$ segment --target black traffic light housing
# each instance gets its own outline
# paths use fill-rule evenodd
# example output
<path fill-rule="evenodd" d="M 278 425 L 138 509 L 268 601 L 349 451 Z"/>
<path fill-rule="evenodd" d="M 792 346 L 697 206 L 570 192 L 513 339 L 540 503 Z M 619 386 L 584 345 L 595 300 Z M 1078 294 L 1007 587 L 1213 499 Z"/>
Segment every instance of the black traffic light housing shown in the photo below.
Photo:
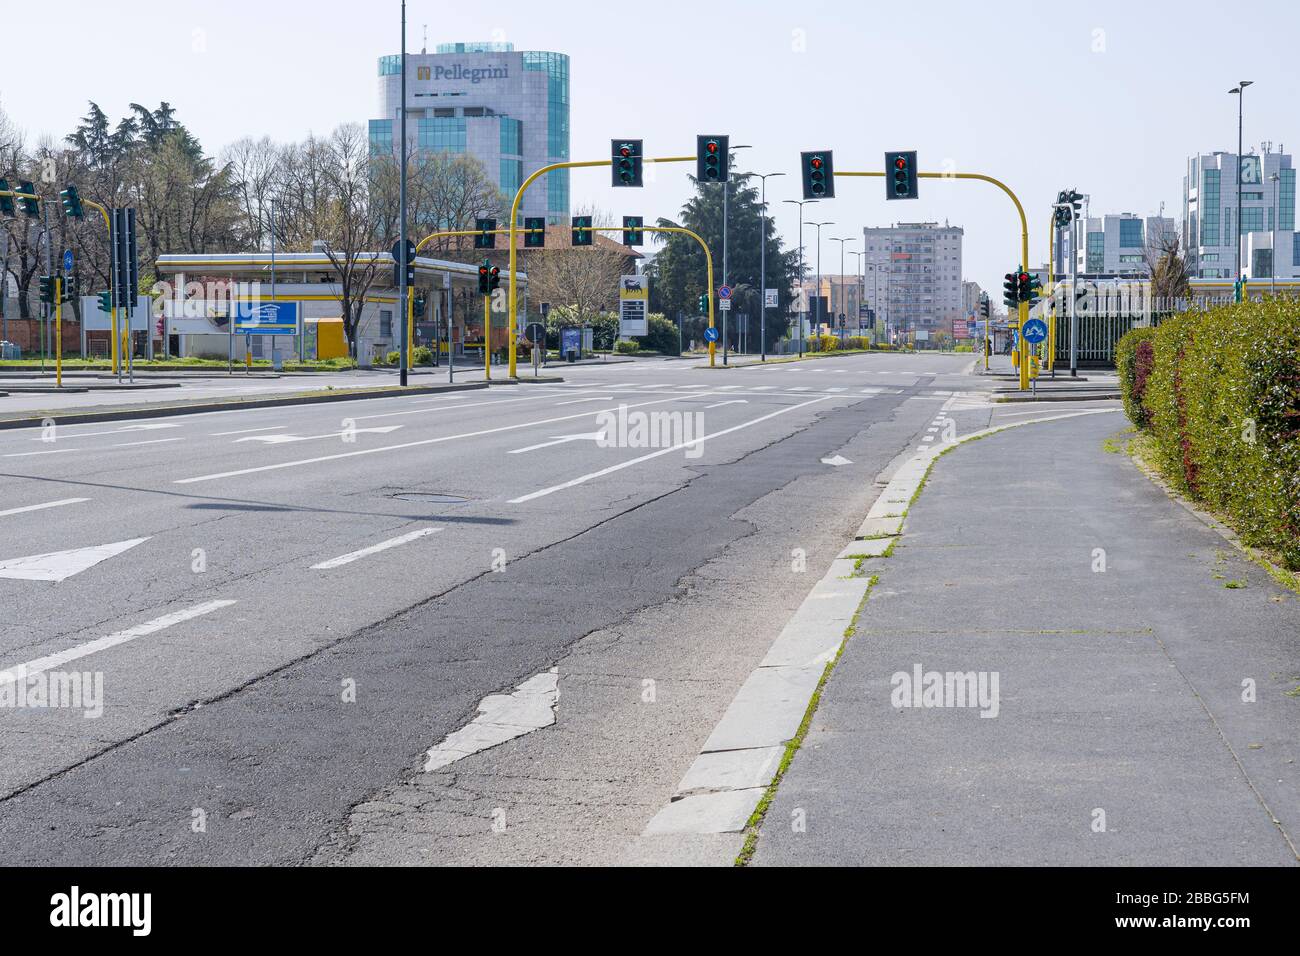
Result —
<path fill-rule="evenodd" d="M 39 293 L 40 301 L 50 305 L 54 304 L 54 277 L 45 275 L 39 277 Z"/>
<path fill-rule="evenodd" d="M 19 205 L 23 213 L 30 218 L 37 218 L 39 214 L 39 199 L 34 198 L 36 191 L 34 184 L 30 181 L 21 181 L 17 191 L 26 195 L 19 198 Z"/>
<path fill-rule="evenodd" d="M 622 241 L 624 245 L 631 246 L 642 245 L 644 241 L 643 224 L 643 218 L 639 216 L 623 216 L 623 225 Z"/>
<path fill-rule="evenodd" d="M 76 185 L 68 184 L 60 193 L 61 202 L 66 216 L 76 220 L 84 220 L 84 209 Z"/>
<path fill-rule="evenodd" d="M 1019 305 L 1018 290 L 1018 272 L 1005 274 L 1004 279 L 1004 296 L 1003 300 L 1008 309 L 1014 310 Z"/>
<path fill-rule="evenodd" d="M 833 154 L 829 149 L 801 152 L 801 167 L 803 196 L 805 200 L 834 198 L 834 185 Z"/>
<path fill-rule="evenodd" d="M 500 282 L 500 268 L 494 265 L 489 268 L 488 282 L 489 288 L 489 292 L 495 291 L 499 288 Z"/>
<path fill-rule="evenodd" d="M 60 288 L 61 297 L 60 302 L 65 303 L 73 301 L 79 295 L 79 281 L 76 272 L 63 277 Z"/>
<path fill-rule="evenodd" d="M 418 319 L 424 317 L 426 310 L 426 299 L 423 292 L 418 292 L 413 294 L 412 309 L 413 316 Z"/>
<path fill-rule="evenodd" d="M 491 263 L 486 259 L 479 265 L 478 272 L 478 286 L 480 294 L 484 295 L 488 295 L 491 290 L 490 281 Z"/>
<path fill-rule="evenodd" d="M 643 187 L 642 140 L 636 139 L 613 139 L 611 143 L 611 168 L 612 186 L 617 187 Z"/>
<path fill-rule="evenodd" d="M 496 218 L 476 218 L 476 227 L 477 232 L 474 238 L 474 249 L 492 249 L 496 247 L 495 242 Z"/>
<path fill-rule="evenodd" d="M 592 221 L 592 216 L 574 216 L 571 220 L 571 242 L 573 246 L 589 246 L 593 244 Z"/>
<path fill-rule="evenodd" d="M 917 151 L 893 151 L 886 154 L 886 200 L 915 199 L 919 196 L 918 184 Z"/>
<path fill-rule="evenodd" d="M 707 315 L 709 310 L 709 295 L 706 293 L 699 295 L 697 304 L 699 315 Z"/>
<path fill-rule="evenodd" d="M 0 178 L 0 216 L 14 216 L 16 212 L 16 208 L 14 197 L 9 195 L 2 195 L 11 191 L 8 181 L 4 178 Z"/>
<path fill-rule="evenodd" d="M 524 221 L 525 236 L 524 237 L 524 248 L 545 248 L 545 236 L 546 222 L 544 217 L 526 217 Z"/>
<path fill-rule="evenodd" d="M 729 169 L 729 135 L 697 135 L 697 168 L 696 177 L 699 182 L 723 182 L 727 180 Z"/>
<path fill-rule="evenodd" d="M 980 316 L 985 320 L 989 319 L 991 307 L 990 301 L 986 295 L 982 294 L 980 300 Z"/>
<path fill-rule="evenodd" d="M 107 314 L 111 314 L 113 306 L 112 304 L 113 296 L 112 291 L 104 291 L 97 294 L 100 309 Z"/>

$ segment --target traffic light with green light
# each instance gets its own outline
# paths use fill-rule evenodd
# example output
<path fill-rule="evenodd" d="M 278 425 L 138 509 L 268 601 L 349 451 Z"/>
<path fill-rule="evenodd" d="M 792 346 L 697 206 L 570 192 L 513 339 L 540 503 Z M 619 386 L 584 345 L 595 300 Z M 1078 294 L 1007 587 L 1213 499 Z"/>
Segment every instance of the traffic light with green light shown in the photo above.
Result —
<path fill-rule="evenodd" d="M 84 220 L 84 209 L 76 186 L 69 183 L 60 193 L 61 202 L 66 216 L 76 220 Z"/>
<path fill-rule="evenodd" d="M 701 315 L 708 315 L 709 309 L 709 294 L 700 294 L 698 298 L 698 313 Z"/>
<path fill-rule="evenodd" d="M 697 170 L 696 177 L 699 182 L 722 182 L 727 180 L 729 169 L 729 135 L 697 135 Z"/>
<path fill-rule="evenodd" d="M 895 151 L 886 154 L 886 198 L 890 200 L 909 199 L 918 199 L 917 151 Z"/>
<path fill-rule="evenodd" d="M 829 150 L 801 152 L 801 163 L 803 194 L 805 200 L 834 198 L 833 153 Z"/>
<path fill-rule="evenodd" d="M 39 201 L 35 196 L 36 190 L 34 184 L 30 181 L 21 181 L 17 192 L 27 194 L 19 198 L 19 206 L 24 214 L 30 218 L 37 218 L 39 214 Z"/>
<path fill-rule="evenodd" d="M 643 225 L 643 218 L 639 216 L 623 216 L 623 224 L 622 241 L 624 245 L 631 246 L 642 245 L 644 240 Z"/>
<path fill-rule="evenodd" d="M 592 221 L 592 216 L 574 216 L 571 220 L 571 241 L 573 246 L 591 246 L 593 242 Z"/>
<path fill-rule="evenodd" d="M 611 141 L 612 185 L 616 187 L 643 187 L 642 150 L 642 141 L 629 139 L 623 140 L 616 139 Z"/>
<path fill-rule="evenodd" d="M 545 248 L 545 233 L 546 223 L 544 217 L 526 217 L 524 221 L 525 236 L 524 237 L 524 248 Z"/>
<path fill-rule="evenodd" d="M 97 295 L 100 310 L 107 314 L 111 314 L 112 310 L 112 291 L 103 291 Z"/>

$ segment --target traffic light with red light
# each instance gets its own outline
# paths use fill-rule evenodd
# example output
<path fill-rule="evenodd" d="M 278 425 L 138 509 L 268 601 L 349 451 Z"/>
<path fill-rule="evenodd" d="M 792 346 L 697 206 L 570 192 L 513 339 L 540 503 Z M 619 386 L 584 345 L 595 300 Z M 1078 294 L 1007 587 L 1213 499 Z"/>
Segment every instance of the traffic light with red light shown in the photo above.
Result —
<path fill-rule="evenodd" d="M 616 187 L 639 187 L 643 186 L 642 169 L 642 140 L 624 140 L 611 140 L 612 178 L 612 185 Z"/>
<path fill-rule="evenodd" d="M 697 135 L 697 170 L 696 177 L 699 182 L 721 182 L 726 181 L 729 169 L 729 135 Z"/>
<path fill-rule="evenodd" d="M 499 288 L 500 282 L 500 268 L 497 266 L 491 266 L 489 270 L 488 282 L 489 292 L 495 291 Z"/>
<path fill-rule="evenodd" d="M 805 200 L 813 200 L 834 198 L 833 153 L 829 150 L 801 152 L 801 161 L 803 196 Z"/>
<path fill-rule="evenodd" d="M 917 167 L 917 151 L 895 151 L 886 154 L 886 196 L 887 200 L 914 199 L 919 197 Z"/>
<path fill-rule="evenodd" d="M 484 259 L 478 269 L 478 286 L 480 294 L 485 295 L 490 294 L 491 288 L 490 282 L 491 278 L 491 266 L 489 260 Z"/>

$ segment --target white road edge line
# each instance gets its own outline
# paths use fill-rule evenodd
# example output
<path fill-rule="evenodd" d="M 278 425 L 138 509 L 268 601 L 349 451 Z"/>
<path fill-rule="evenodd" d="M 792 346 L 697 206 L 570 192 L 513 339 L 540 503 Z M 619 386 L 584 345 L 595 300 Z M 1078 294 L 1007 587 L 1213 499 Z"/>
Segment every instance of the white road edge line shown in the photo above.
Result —
<path fill-rule="evenodd" d="M 70 498 L 45 503 L 14 508 L 2 511 L 0 511 L 0 517 L 52 508 L 89 501 L 91 499 L 85 498 Z"/>
<path fill-rule="evenodd" d="M 599 414 L 599 409 L 555 418 L 518 423 L 483 430 L 366 449 L 231 471 L 175 480 L 175 484 L 190 484 L 282 469 L 365 455 L 425 446 L 450 441 L 481 436 L 583 418 Z M 623 406 L 627 408 L 634 408 L 674 401 L 676 397 Z"/>
<path fill-rule="evenodd" d="M 210 613 L 237 603 L 233 600 L 213 600 L 190 608 L 174 612 L 136 626 L 77 646 L 66 650 L 30 661 L 0 672 L 0 684 L 11 683 L 69 662 L 159 631 L 172 626 Z"/>
<path fill-rule="evenodd" d="M 86 449 L 67 448 L 51 450 L 21 453 L 13 453 L 2 456 L 6 458 L 28 457 L 44 455 L 62 453 L 73 452 Z"/>
<path fill-rule="evenodd" d="M 641 456 L 579 477 L 508 501 L 511 504 L 520 504 L 564 490 L 654 458 L 705 442 L 710 439 L 719 437 L 751 426 L 781 415 L 830 399 L 826 396 L 783 408 L 760 417 L 729 428 Z"/>
<path fill-rule="evenodd" d="M 361 558 L 384 551 L 438 532 L 443 529 L 436 527 L 427 527 L 406 534 L 311 566 L 312 570 L 327 570 L 339 567 L 353 562 Z"/>

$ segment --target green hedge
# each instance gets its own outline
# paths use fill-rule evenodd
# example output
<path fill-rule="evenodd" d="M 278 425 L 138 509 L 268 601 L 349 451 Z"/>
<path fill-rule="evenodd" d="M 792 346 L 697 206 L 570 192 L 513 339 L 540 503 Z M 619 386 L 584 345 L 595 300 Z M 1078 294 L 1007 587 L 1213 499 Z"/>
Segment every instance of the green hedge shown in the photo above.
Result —
<path fill-rule="evenodd" d="M 1157 466 L 1178 488 L 1223 516 L 1247 543 L 1277 552 L 1288 569 L 1300 569 L 1300 302 L 1275 298 L 1179 314 L 1153 329 L 1134 329 L 1117 345 L 1117 362 L 1125 406 L 1131 421 L 1153 437 Z"/>

